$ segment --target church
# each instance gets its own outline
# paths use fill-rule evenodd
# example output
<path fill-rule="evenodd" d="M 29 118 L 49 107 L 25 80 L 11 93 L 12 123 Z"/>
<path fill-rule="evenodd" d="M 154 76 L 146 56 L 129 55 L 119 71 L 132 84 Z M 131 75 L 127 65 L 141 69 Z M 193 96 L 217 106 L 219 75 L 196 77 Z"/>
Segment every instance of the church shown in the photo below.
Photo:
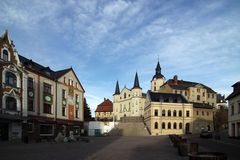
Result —
<path fill-rule="evenodd" d="M 143 117 L 143 113 L 145 101 L 146 94 L 144 93 L 142 93 L 142 89 L 140 86 L 137 72 L 136 71 L 134 83 L 133 88 L 129 89 L 125 86 L 124 87 L 120 92 L 118 81 L 117 81 L 116 85 L 115 92 L 113 95 L 113 108 L 114 120 L 116 121 L 120 121 L 121 117 Z"/>

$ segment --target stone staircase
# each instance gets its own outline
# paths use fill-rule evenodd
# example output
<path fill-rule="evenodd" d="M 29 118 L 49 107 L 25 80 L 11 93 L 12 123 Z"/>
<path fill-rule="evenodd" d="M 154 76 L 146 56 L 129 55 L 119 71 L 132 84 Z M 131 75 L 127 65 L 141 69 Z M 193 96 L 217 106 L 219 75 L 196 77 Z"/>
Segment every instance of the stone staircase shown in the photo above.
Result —
<path fill-rule="evenodd" d="M 144 123 L 142 118 L 140 117 L 126 117 L 122 118 L 118 125 L 108 133 L 110 134 L 108 135 L 113 136 L 148 136 L 150 135 Z"/>

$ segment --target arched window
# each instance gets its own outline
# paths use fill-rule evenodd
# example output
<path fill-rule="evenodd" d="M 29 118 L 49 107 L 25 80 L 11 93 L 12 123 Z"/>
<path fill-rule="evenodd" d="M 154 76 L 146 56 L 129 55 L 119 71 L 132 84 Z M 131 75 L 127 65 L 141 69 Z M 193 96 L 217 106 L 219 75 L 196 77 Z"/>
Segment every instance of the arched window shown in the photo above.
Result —
<path fill-rule="evenodd" d="M 7 50 L 5 48 L 3 51 L 3 58 L 2 56 L 3 60 L 8 61 L 9 61 L 9 55 Z"/>
<path fill-rule="evenodd" d="M 165 110 L 162 110 L 162 116 L 165 116 L 166 112 L 165 114 Z"/>
<path fill-rule="evenodd" d="M 11 97 L 7 97 L 6 100 L 6 109 L 9 110 L 16 111 L 17 109 L 17 103 L 15 98 Z"/>
<path fill-rule="evenodd" d="M 154 124 L 154 128 L 157 129 L 158 129 L 158 122 L 155 122 Z"/>
<path fill-rule="evenodd" d="M 179 123 L 179 129 L 182 129 L 182 123 Z"/>
<path fill-rule="evenodd" d="M 168 116 L 171 116 L 171 110 L 168 110 Z"/>
<path fill-rule="evenodd" d="M 168 122 L 168 129 L 171 129 L 171 124 L 172 123 Z"/>
<path fill-rule="evenodd" d="M 174 122 L 173 127 L 173 129 L 177 129 L 177 124 L 178 123 Z"/>
<path fill-rule="evenodd" d="M 126 97 L 126 93 L 124 93 L 124 100 Z"/>
<path fill-rule="evenodd" d="M 17 86 L 17 79 L 16 75 L 10 72 L 7 72 L 6 75 L 6 84 L 10 86 L 15 87 Z"/>
<path fill-rule="evenodd" d="M 162 122 L 162 129 L 165 129 L 165 122 Z"/>
<path fill-rule="evenodd" d="M 182 111 L 180 109 L 179 113 L 179 117 L 182 117 Z"/>
<path fill-rule="evenodd" d="M 173 112 L 173 116 L 176 117 L 177 115 L 177 113 L 175 109 Z"/>

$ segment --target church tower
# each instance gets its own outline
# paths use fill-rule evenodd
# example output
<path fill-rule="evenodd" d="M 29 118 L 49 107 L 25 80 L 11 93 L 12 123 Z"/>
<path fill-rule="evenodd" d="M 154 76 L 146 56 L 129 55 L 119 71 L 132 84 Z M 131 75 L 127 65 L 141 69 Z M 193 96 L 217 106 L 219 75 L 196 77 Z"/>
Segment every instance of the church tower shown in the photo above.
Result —
<path fill-rule="evenodd" d="M 153 77 L 151 81 L 151 91 L 154 92 L 158 92 L 158 91 L 162 85 L 163 85 L 165 81 L 165 77 L 161 74 L 161 69 L 159 61 L 158 61 L 155 71 L 155 75 Z"/>
<path fill-rule="evenodd" d="M 133 116 L 142 116 L 143 114 L 142 99 L 142 89 L 139 84 L 138 75 L 136 71 L 134 82 L 133 88 L 131 89 L 133 97 L 132 96 L 133 110 Z"/>

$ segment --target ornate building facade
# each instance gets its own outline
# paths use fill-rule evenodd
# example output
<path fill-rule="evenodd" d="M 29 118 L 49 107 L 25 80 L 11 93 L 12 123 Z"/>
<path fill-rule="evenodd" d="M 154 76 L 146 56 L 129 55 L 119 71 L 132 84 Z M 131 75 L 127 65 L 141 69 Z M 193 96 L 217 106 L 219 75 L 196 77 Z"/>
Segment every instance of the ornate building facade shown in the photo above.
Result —
<path fill-rule="evenodd" d="M 146 94 L 142 93 L 142 89 L 140 86 L 138 78 L 138 74 L 136 73 L 133 87 L 130 89 L 126 88 L 126 86 L 120 91 L 118 81 L 117 81 L 116 85 L 115 92 L 113 95 L 113 110 L 114 120 L 116 121 L 120 121 L 121 117 L 143 117 L 143 113 L 145 102 L 145 100 Z"/>
<path fill-rule="evenodd" d="M 9 37 L 6 31 L 0 40 L 1 61 L 0 62 L 1 83 L 0 100 L 0 122 L 2 139 L 5 140 L 9 140 L 14 139 L 13 132 L 17 140 L 27 136 L 29 139 L 40 140 L 44 138 L 53 138 L 58 132 L 62 132 L 68 136 L 69 131 L 74 131 L 74 133 L 79 134 L 82 127 L 83 129 L 83 107 L 84 89 L 74 71 L 72 68 L 70 68 L 58 71 L 54 71 L 20 55 L 16 51 Z"/>

